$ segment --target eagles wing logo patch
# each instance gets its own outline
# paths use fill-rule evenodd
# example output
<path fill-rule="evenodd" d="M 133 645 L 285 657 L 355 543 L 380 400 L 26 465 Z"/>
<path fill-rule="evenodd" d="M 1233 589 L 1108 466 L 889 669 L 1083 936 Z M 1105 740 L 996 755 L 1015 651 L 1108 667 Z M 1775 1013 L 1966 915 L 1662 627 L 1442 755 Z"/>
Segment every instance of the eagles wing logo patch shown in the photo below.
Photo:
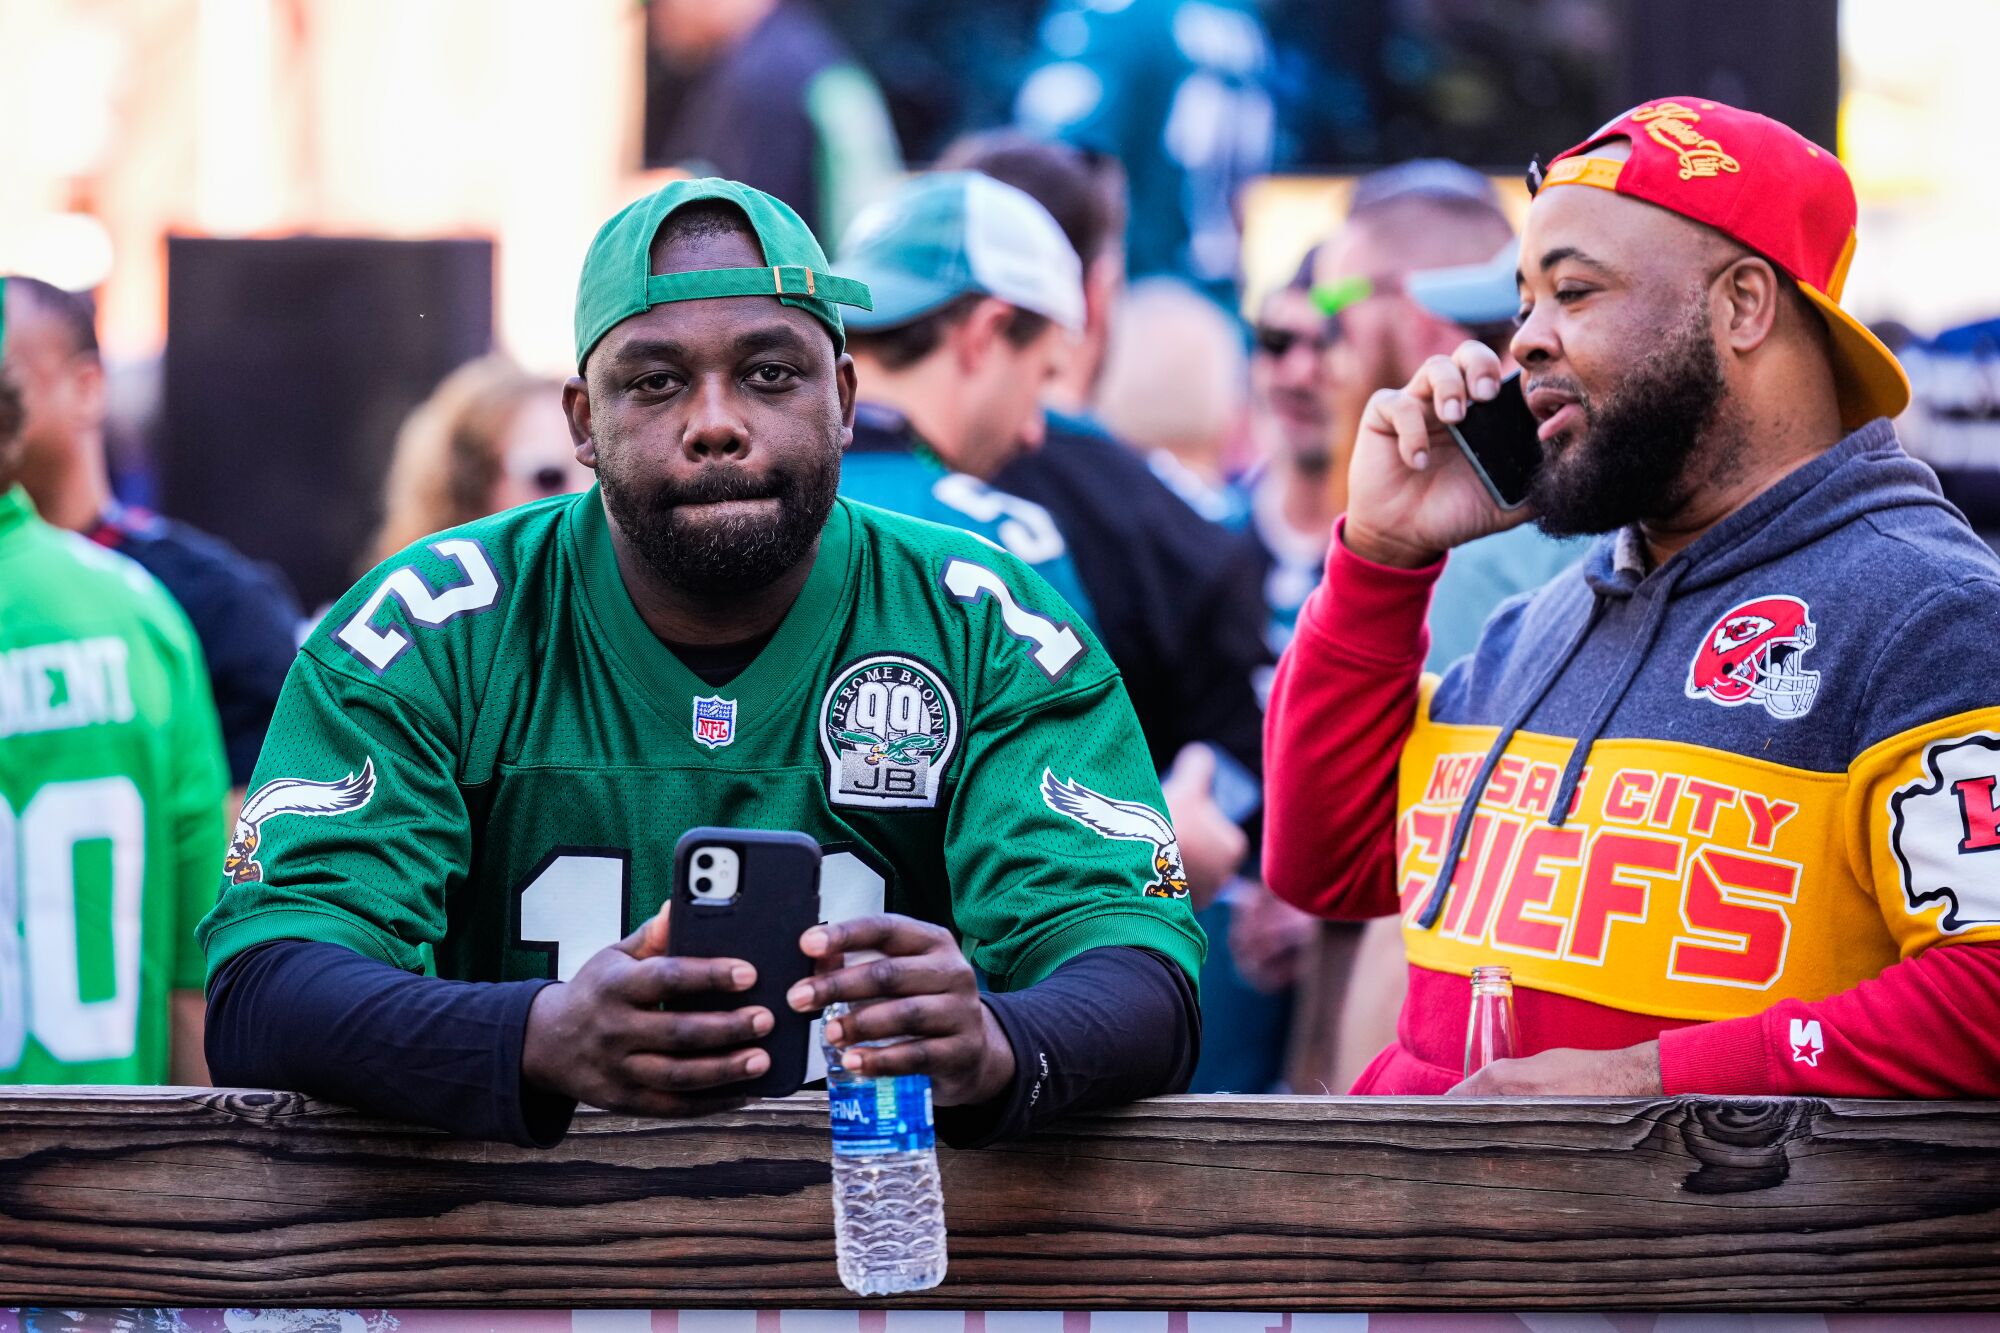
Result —
<path fill-rule="evenodd" d="M 263 868 L 256 858 L 265 821 L 282 815 L 321 816 L 345 814 L 364 807 L 372 797 L 376 781 L 370 756 L 359 774 L 351 773 L 338 781 L 326 782 L 287 778 L 269 781 L 246 799 L 237 820 L 225 858 L 225 872 L 233 884 L 263 880 Z"/>
<path fill-rule="evenodd" d="M 1153 880 L 1142 889 L 1145 896 L 1168 898 L 1187 898 L 1189 890 L 1177 837 L 1168 819 L 1143 802 L 1117 800 L 1073 781 L 1058 779 L 1046 767 L 1040 790 L 1045 803 L 1053 811 L 1071 819 L 1107 839 L 1139 841 L 1151 844 Z"/>

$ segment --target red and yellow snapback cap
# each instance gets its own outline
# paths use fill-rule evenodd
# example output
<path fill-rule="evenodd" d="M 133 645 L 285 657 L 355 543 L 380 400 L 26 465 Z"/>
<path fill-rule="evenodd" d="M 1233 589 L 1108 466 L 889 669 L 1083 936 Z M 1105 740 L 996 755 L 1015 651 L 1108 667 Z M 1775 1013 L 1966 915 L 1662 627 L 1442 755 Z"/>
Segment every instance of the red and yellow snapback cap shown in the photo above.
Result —
<path fill-rule="evenodd" d="M 1910 402 L 1910 382 L 1892 352 L 1838 303 L 1856 243 L 1857 203 L 1850 179 L 1836 157 L 1776 120 L 1710 100 L 1686 97 L 1651 100 L 1616 118 L 1551 162 L 1541 186 L 1589 185 L 1647 202 L 1708 226 L 1753 249 L 1795 280 L 1824 318 L 1831 333 L 1842 425 L 1850 431 L 1877 417 L 1898 415 Z M 1631 142 L 1630 157 L 1622 161 L 1592 154 L 1592 150 L 1618 137 Z"/>

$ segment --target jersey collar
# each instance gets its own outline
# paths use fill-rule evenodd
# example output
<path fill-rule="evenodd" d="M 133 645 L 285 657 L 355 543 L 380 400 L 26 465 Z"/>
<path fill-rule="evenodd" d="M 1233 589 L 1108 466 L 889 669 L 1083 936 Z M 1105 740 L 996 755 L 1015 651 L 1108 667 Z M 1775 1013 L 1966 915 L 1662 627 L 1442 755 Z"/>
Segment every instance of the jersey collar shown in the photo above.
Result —
<path fill-rule="evenodd" d="M 24 527 L 36 518 L 36 511 L 24 487 L 17 484 L 4 491 L 0 491 L 0 539 L 10 536 L 17 530 Z"/>
<path fill-rule="evenodd" d="M 853 440 L 847 451 L 849 455 L 871 454 L 898 454 L 912 456 L 940 470 L 949 470 L 927 441 L 922 438 L 904 413 L 888 405 L 863 400 L 857 403 Z"/>
<path fill-rule="evenodd" d="M 654 634 L 639 615 L 620 576 L 599 491 L 595 485 L 571 506 L 566 526 L 581 569 L 592 616 L 626 666 L 652 689 L 652 698 L 664 716 L 685 735 L 692 727 L 692 699 L 719 695 L 739 703 L 738 734 L 753 733 L 777 714 L 787 697 L 806 683 L 806 669 L 818 661 L 847 618 L 837 613 L 846 594 L 852 555 L 852 521 L 845 501 L 837 501 L 824 528 L 814 566 L 800 594 L 765 647 L 734 680 L 712 688 L 692 672 Z M 722 753 L 705 751 L 689 740 L 690 753 Z"/>

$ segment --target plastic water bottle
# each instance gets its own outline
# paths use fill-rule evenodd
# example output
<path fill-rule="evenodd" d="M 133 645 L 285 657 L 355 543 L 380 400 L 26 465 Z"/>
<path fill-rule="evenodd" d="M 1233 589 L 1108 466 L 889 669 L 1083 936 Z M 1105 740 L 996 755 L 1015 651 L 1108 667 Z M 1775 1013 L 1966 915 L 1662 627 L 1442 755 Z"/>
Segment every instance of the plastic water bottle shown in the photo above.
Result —
<path fill-rule="evenodd" d="M 934 1142 L 934 1118 L 930 1080 L 924 1074 L 872 1079 L 846 1072 L 841 1065 L 842 1051 L 824 1043 L 832 1139 L 832 1174 L 837 1266 L 842 1284 L 860 1296 L 885 1295 L 931 1288 L 943 1280 L 947 1265 L 945 1220 Z M 849 1012 L 845 1003 L 828 1007 L 828 1020 Z"/>

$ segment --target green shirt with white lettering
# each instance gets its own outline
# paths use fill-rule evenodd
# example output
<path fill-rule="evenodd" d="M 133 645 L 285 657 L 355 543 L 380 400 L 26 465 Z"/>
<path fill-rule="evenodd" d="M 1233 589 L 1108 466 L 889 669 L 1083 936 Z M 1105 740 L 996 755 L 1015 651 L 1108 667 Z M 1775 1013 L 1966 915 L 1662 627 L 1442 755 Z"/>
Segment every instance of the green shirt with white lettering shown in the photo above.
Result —
<path fill-rule="evenodd" d="M 41 521 L 19 487 L 0 495 L 0 1083 L 162 1083 L 168 1078 L 171 1031 L 170 991 L 200 987 L 205 973 L 193 929 L 215 899 L 215 871 L 223 851 L 227 776 L 218 721 L 194 632 L 167 592 L 136 563 Z"/>
<path fill-rule="evenodd" d="M 596 489 L 518 508 L 426 539 L 365 576 L 308 638 L 286 684 L 225 863 L 227 885 L 202 930 L 211 968 L 260 943 L 291 938 L 335 942 L 408 970 L 473 981 L 566 977 L 656 912 L 670 892 L 674 844 L 686 829 L 704 825 L 803 831 L 823 847 L 822 918 L 836 920 L 887 908 L 948 926 L 997 990 L 1030 985 L 1086 948 L 1125 944 L 1158 950 L 1195 977 L 1206 945 L 1187 905 L 1185 875 L 1149 755 L 1118 676 L 1102 648 L 1025 563 L 968 533 L 838 500 L 802 593 L 759 656 L 725 686 L 707 686 L 646 628 L 621 580 Z"/>

